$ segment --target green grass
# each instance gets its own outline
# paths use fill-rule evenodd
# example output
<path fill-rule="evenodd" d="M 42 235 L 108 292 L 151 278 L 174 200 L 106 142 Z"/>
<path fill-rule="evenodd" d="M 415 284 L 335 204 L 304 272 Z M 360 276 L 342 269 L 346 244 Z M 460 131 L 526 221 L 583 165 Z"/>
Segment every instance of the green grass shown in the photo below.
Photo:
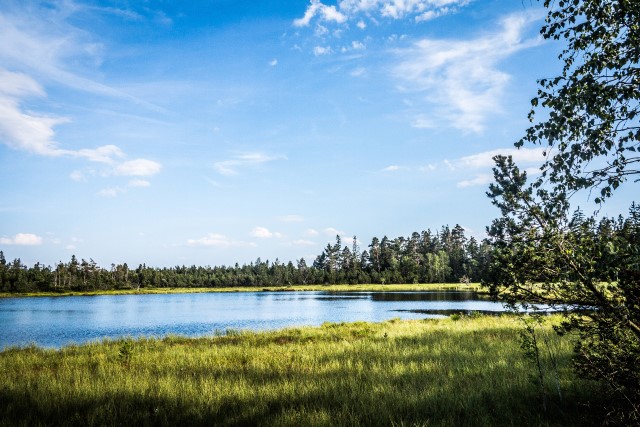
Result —
<path fill-rule="evenodd" d="M 482 292 L 481 284 L 475 283 L 468 284 L 454 283 L 440 283 L 436 284 L 393 284 L 385 285 L 375 284 L 353 285 L 304 285 L 260 287 L 234 287 L 212 288 L 152 288 L 109 290 L 81 291 L 43 292 L 16 293 L 0 292 L 0 298 L 42 296 L 75 296 L 108 295 L 153 294 L 196 293 L 229 292 L 281 291 L 329 291 L 334 292 L 357 291 L 375 291 L 379 292 L 408 291 L 453 290 L 466 290 Z"/>
<path fill-rule="evenodd" d="M 541 398 L 532 364 L 523 358 L 518 339 L 519 325 L 512 317 L 463 316 L 438 320 L 410 321 L 393 320 L 381 323 L 326 324 L 316 328 L 309 327 L 259 333 L 228 331 L 226 335 L 192 339 L 180 337 L 153 339 L 108 341 L 48 351 L 37 347 L 7 349 L 0 354 L 0 425 L 210 425 L 321 426 L 350 425 L 382 426 L 585 425 L 597 422 L 597 417 L 580 404 L 596 398 L 598 392 L 593 384 L 575 377 L 570 368 L 571 343 L 558 337 L 548 328 L 543 332 L 559 346 L 560 375 L 563 399 L 551 395 L 547 413 L 542 412 Z"/>

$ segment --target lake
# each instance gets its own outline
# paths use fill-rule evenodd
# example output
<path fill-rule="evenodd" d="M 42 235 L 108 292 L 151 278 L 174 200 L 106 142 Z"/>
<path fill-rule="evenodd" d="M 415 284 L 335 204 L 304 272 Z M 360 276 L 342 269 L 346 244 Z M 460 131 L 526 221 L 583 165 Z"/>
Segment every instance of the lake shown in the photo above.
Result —
<path fill-rule="evenodd" d="M 319 325 L 325 322 L 382 321 L 397 317 L 404 319 L 420 319 L 430 317 L 442 317 L 454 313 L 477 311 L 484 312 L 504 312 L 503 304 L 484 299 L 474 292 L 457 291 L 407 292 L 352 292 L 294 291 L 288 292 L 234 292 L 212 293 L 85 296 L 8 298 L 0 299 L 0 349 L 10 346 L 24 346 L 33 343 L 40 346 L 58 348 L 67 345 L 109 338 L 170 335 L 200 336 L 233 330 L 263 330 L 306 325 Z"/>

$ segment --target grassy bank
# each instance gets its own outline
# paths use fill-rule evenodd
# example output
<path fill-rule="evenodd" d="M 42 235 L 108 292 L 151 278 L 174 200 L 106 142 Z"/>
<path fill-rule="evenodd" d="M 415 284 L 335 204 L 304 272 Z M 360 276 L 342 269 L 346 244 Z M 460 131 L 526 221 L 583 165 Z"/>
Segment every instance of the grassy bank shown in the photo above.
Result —
<path fill-rule="evenodd" d="M 463 290 L 482 291 L 480 284 L 474 283 L 469 284 L 453 283 L 440 283 L 436 284 L 396 284 L 384 285 L 376 284 L 354 285 L 304 285 L 269 287 L 234 287 L 212 288 L 151 288 L 108 290 L 82 291 L 44 292 L 20 293 L 14 293 L 0 292 L 0 298 L 40 296 L 76 296 L 109 295 L 150 294 L 199 293 L 220 292 L 244 292 L 267 291 L 327 291 L 334 292 L 357 291 L 376 291 L 380 292 L 409 291 L 450 290 Z"/>
<path fill-rule="evenodd" d="M 542 411 L 541 396 L 533 365 L 522 357 L 518 336 L 520 325 L 512 318 L 504 316 L 414 321 L 394 320 L 382 323 L 327 324 L 316 328 L 302 328 L 260 333 L 232 332 L 222 336 L 193 339 L 170 337 L 164 339 L 124 340 L 68 347 L 58 351 L 35 348 L 7 349 L 0 354 L 0 425 L 68 424 L 73 425 L 275 425 L 291 426 L 312 425 L 456 425 L 588 425 L 597 419 L 580 403 L 597 395 L 593 385 L 575 377 L 570 368 L 571 344 L 547 329 L 543 332 L 557 347 L 562 400 L 553 392 L 553 382 L 548 382 L 549 397 L 547 413 Z"/>

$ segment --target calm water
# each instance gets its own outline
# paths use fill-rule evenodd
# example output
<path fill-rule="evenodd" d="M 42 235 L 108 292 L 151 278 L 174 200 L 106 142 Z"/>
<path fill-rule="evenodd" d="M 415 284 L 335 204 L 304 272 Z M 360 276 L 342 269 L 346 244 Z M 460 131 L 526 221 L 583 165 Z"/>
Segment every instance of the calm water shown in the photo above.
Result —
<path fill-rule="evenodd" d="M 9 346 L 23 346 L 32 343 L 45 347 L 59 347 L 70 344 L 126 336 L 163 336 L 169 334 L 200 336 L 232 329 L 262 330 L 305 325 L 319 325 L 324 322 L 383 321 L 392 318 L 417 319 L 447 315 L 453 312 L 479 311 L 488 312 L 503 311 L 503 304 L 480 299 L 474 292 L 360 292 L 334 293 L 315 291 L 311 292 L 248 292 L 180 294 L 14 298 L 0 299 L 0 349 Z"/>

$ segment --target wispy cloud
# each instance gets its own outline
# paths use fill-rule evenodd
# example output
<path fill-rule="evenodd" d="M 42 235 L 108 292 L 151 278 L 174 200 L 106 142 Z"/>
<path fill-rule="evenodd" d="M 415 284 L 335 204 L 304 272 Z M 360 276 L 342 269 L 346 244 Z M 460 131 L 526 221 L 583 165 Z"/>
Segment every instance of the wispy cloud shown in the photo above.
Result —
<path fill-rule="evenodd" d="M 57 125 L 69 122 L 68 118 L 52 117 L 30 112 L 23 112 L 20 106 L 21 99 L 36 96 L 42 98 L 45 94 L 43 88 L 34 80 L 25 74 L 11 72 L 0 68 L 0 141 L 14 149 L 27 151 L 35 154 L 49 156 L 58 156 L 68 153 L 59 148 L 58 144 L 53 138 L 55 133 L 53 128 Z"/>
<path fill-rule="evenodd" d="M 313 229 L 310 228 L 305 231 L 304 235 L 308 237 L 314 237 L 319 235 L 319 233 L 317 230 Z"/>
<path fill-rule="evenodd" d="M 289 214 L 291 215 L 286 215 L 278 217 L 279 220 L 285 222 L 304 222 L 304 217 L 300 216 L 301 215 Z"/>
<path fill-rule="evenodd" d="M 492 160 L 496 155 L 512 156 L 515 162 L 519 164 L 541 164 L 545 159 L 545 148 L 537 147 L 539 148 L 514 148 L 496 149 L 465 156 L 450 162 L 451 165 L 456 169 L 479 168 L 484 168 L 493 167 L 496 163 Z"/>
<path fill-rule="evenodd" d="M 344 236 L 345 234 L 345 232 L 332 227 L 328 227 L 323 230 L 324 234 L 331 237 L 335 237 L 337 235 Z"/>
<path fill-rule="evenodd" d="M 462 180 L 457 183 L 457 188 L 463 188 L 475 186 L 485 185 L 493 181 L 493 175 L 489 172 L 495 165 L 493 158 L 498 155 L 511 156 L 517 164 L 525 168 L 529 175 L 534 175 L 540 173 L 539 166 L 543 163 L 546 158 L 544 148 L 538 147 L 536 148 L 513 148 L 495 149 L 473 154 L 450 160 L 446 159 L 442 161 L 421 166 L 391 165 L 381 170 L 384 172 L 394 172 L 402 170 L 410 172 L 413 171 L 428 173 L 440 170 L 445 170 L 458 176 L 461 174 L 474 174 L 472 178 L 467 178 Z"/>
<path fill-rule="evenodd" d="M 23 110 L 21 103 L 25 99 L 31 97 L 44 97 L 45 93 L 43 88 L 32 78 L 22 73 L 16 73 L 0 68 L 0 142 L 16 150 L 29 152 L 37 155 L 49 157 L 67 157 L 83 159 L 92 162 L 108 165 L 114 175 L 133 176 L 150 176 L 158 173 L 162 167 L 159 163 L 145 159 L 138 159 L 127 161 L 121 161 L 127 156 L 120 148 L 114 145 L 106 145 L 93 148 L 82 148 L 77 150 L 63 149 L 55 139 L 55 126 L 70 122 L 69 118 L 53 117 Z M 73 171 L 70 176 L 73 180 L 82 181 L 86 179 L 87 175 L 80 171 Z M 114 190 L 110 189 L 103 194 L 114 195 Z"/>
<path fill-rule="evenodd" d="M 248 153 L 240 154 L 231 159 L 214 163 L 214 167 L 218 173 L 229 176 L 238 174 L 238 170 L 243 168 L 255 166 L 277 160 L 286 160 L 286 156 L 271 156 L 256 152 Z"/>
<path fill-rule="evenodd" d="M 451 161 L 445 161 L 448 168 L 452 171 L 479 171 L 491 169 L 495 164 L 493 158 L 498 155 L 512 156 L 515 162 L 520 165 L 525 167 L 530 176 L 541 172 L 538 168 L 545 159 L 545 148 L 509 148 L 507 149 L 499 149 L 482 152 L 467 156 Z M 465 179 L 457 183 L 458 188 L 486 185 L 493 181 L 493 174 L 485 172 L 480 172 L 470 179 Z"/>
<path fill-rule="evenodd" d="M 72 118 L 37 112 L 26 106 L 33 100 L 47 99 L 47 92 L 40 82 L 104 96 L 130 100 L 138 104 L 146 104 L 126 94 L 80 74 L 82 69 L 87 75 L 101 63 L 102 46 L 91 39 L 88 33 L 73 26 L 69 18 L 77 14 L 86 12 L 115 13 L 120 16 L 126 15 L 132 19 L 136 17 L 113 10 L 100 10 L 78 4 L 72 1 L 54 3 L 45 8 L 38 8 L 37 13 L 27 13 L 28 8 L 7 8 L 0 12 L 0 61 L 3 65 L 0 69 L 0 142 L 14 149 L 42 156 L 75 158 L 105 165 L 106 169 L 100 176 L 126 175 L 151 176 L 160 170 L 160 164 L 144 159 L 126 161 L 126 156 L 121 148 L 113 144 L 75 149 L 68 149 L 56 139 L 56 127 L 73 123 Z M 75 171 L 70 175 L 73 180 L 82 181 L 89 177 L 86 173 Z M 114 188 L 100 192 L 104 194 L 114 194 Z"/>
<path fill-rule="evenodd" d="M 146 159 L 134 159 L 136 160 L 127 161 L 120 164 L 115 167 L 114 174 L 122 176 L 151 176 L 157 174 L 161 169 L 161 165 L 154 161 Z"/>
<path fill-rule="evenodd" d="M 73 89 L 103 96 L 125 99 L 155 110 L 159 108 L 108 85 L 82 75 L 74 70 L 78 68 L 90 68 L 102 62 L 101 54 L 104 48 L 100 43 L 90 39 L 87 32 L 81 30 L 68 23 L 70 17 L 84 9 L 70 0 L 53 4 L 48 8 L 39 8 L 38 13 L 8 12 L 0 13 L 0 39 L 4 41 L 0 45 L 0 58 L 6 67 L 21 70 L 37 78 L 57 83 Z M 67 66 L 73 61 L 74 67 Z"/>
<path fill-rule="evenodd" d="M 367 73 L 367 72 L 366 68 L 362 67 L 357 67 L 359 68 L 356 68 L 349 73 L 352 77 L 361 77 L 366 75 Z"/>
<path fill-rule="evenodd" d="M 477 174 L 474 178 L 458 182 L 456 185 L 459 188 L 464 188 L 468 187 L 475 186 L 487 185 L 493 181 L 493 175 L 489 174 Z"/>
<path fill-rule="evenodd" d="M 122 150 L 114 145 L 106 145 L 95 148 L 84 148 L 76 150 L 63 149 L 55 139 L 55 126 L 70 122 L 70 119 L 62 117 L 53 117 L 23 110 L 20 103 L 31 97 L 42 97 L 46 96 L 43 88 L 32 78 L 22 73 L 16 73 L 0 68 L 0 142 L 16 150 L 25 151 L 42 156 L 55 157 L 65 156 L 79 158 L 98 163 L 111 164 L 126 156 Z"/>
<path fill-rule="evenodd" d="M 214 233 L 210 233 L 205 236 L 197 239 L 187 239 L 187 246 L 207 246 L 224 248 L 237 247 L 252 247 L 256 246 L 255 243 L 234 240 L 224 235 Z"/>
<path fill-rule="evenodd" d="M 298 239 L 300 240 L 295 240 L 291 242 L 292 245 L 297 246 L 315 246 L 316 244 L 315 242 L 308 240 L 302 239 Z"/>
<path fill-rule="evenodd" d="M 127 191 L 123 188 L 119 187 L 109 187 L 111 188 L 106 188 L 101 190 L 96 194 L 101 197 L 112 198 L 116 197 L 120 194 L 121 194 Z"/>
<path fill-rule="evenodd" d="M 131 187 L 148 187 L 152 184 L 149 181 L 141 179 L 134 179 L 130 181 L 129 181 L 128 185 Z"/>
<path fill-rule="evenodd" d="M 43 241 L 42 237 L 35 234 L 29 233 L 19 233 L 12 237 L 0 237 L 0 244 L 8 245 L 31 246 L 36 246 L 41 245 Z"/>
<path fill-rule="evenodd" d="M 401 84 L 401 90 L 423 94 L 421 106 L 432 111 L 428 116 L 422 113 L 415 116 L 412 123 L 413 127 L 424 128 L 439 126 L 449 126 L 471 132 L 483 132 L 487 116 L 501 111 L 504 92 L 510 80 L 510 75 L 500 69 L 499 64 L 514 53 L 539 45 L 541 41 L 540 37 L 524 38 L 524 33 L 534 21 L 538 20 L 540 16 L 534 13 L 519 13 L 507 17 L 502 20 L 498 31 L 467 40 L 449 40 L 423 39 L 417 42 L 410 48 L 398 51 L 401 62 L 395 67 L 394 75 Z"/>

